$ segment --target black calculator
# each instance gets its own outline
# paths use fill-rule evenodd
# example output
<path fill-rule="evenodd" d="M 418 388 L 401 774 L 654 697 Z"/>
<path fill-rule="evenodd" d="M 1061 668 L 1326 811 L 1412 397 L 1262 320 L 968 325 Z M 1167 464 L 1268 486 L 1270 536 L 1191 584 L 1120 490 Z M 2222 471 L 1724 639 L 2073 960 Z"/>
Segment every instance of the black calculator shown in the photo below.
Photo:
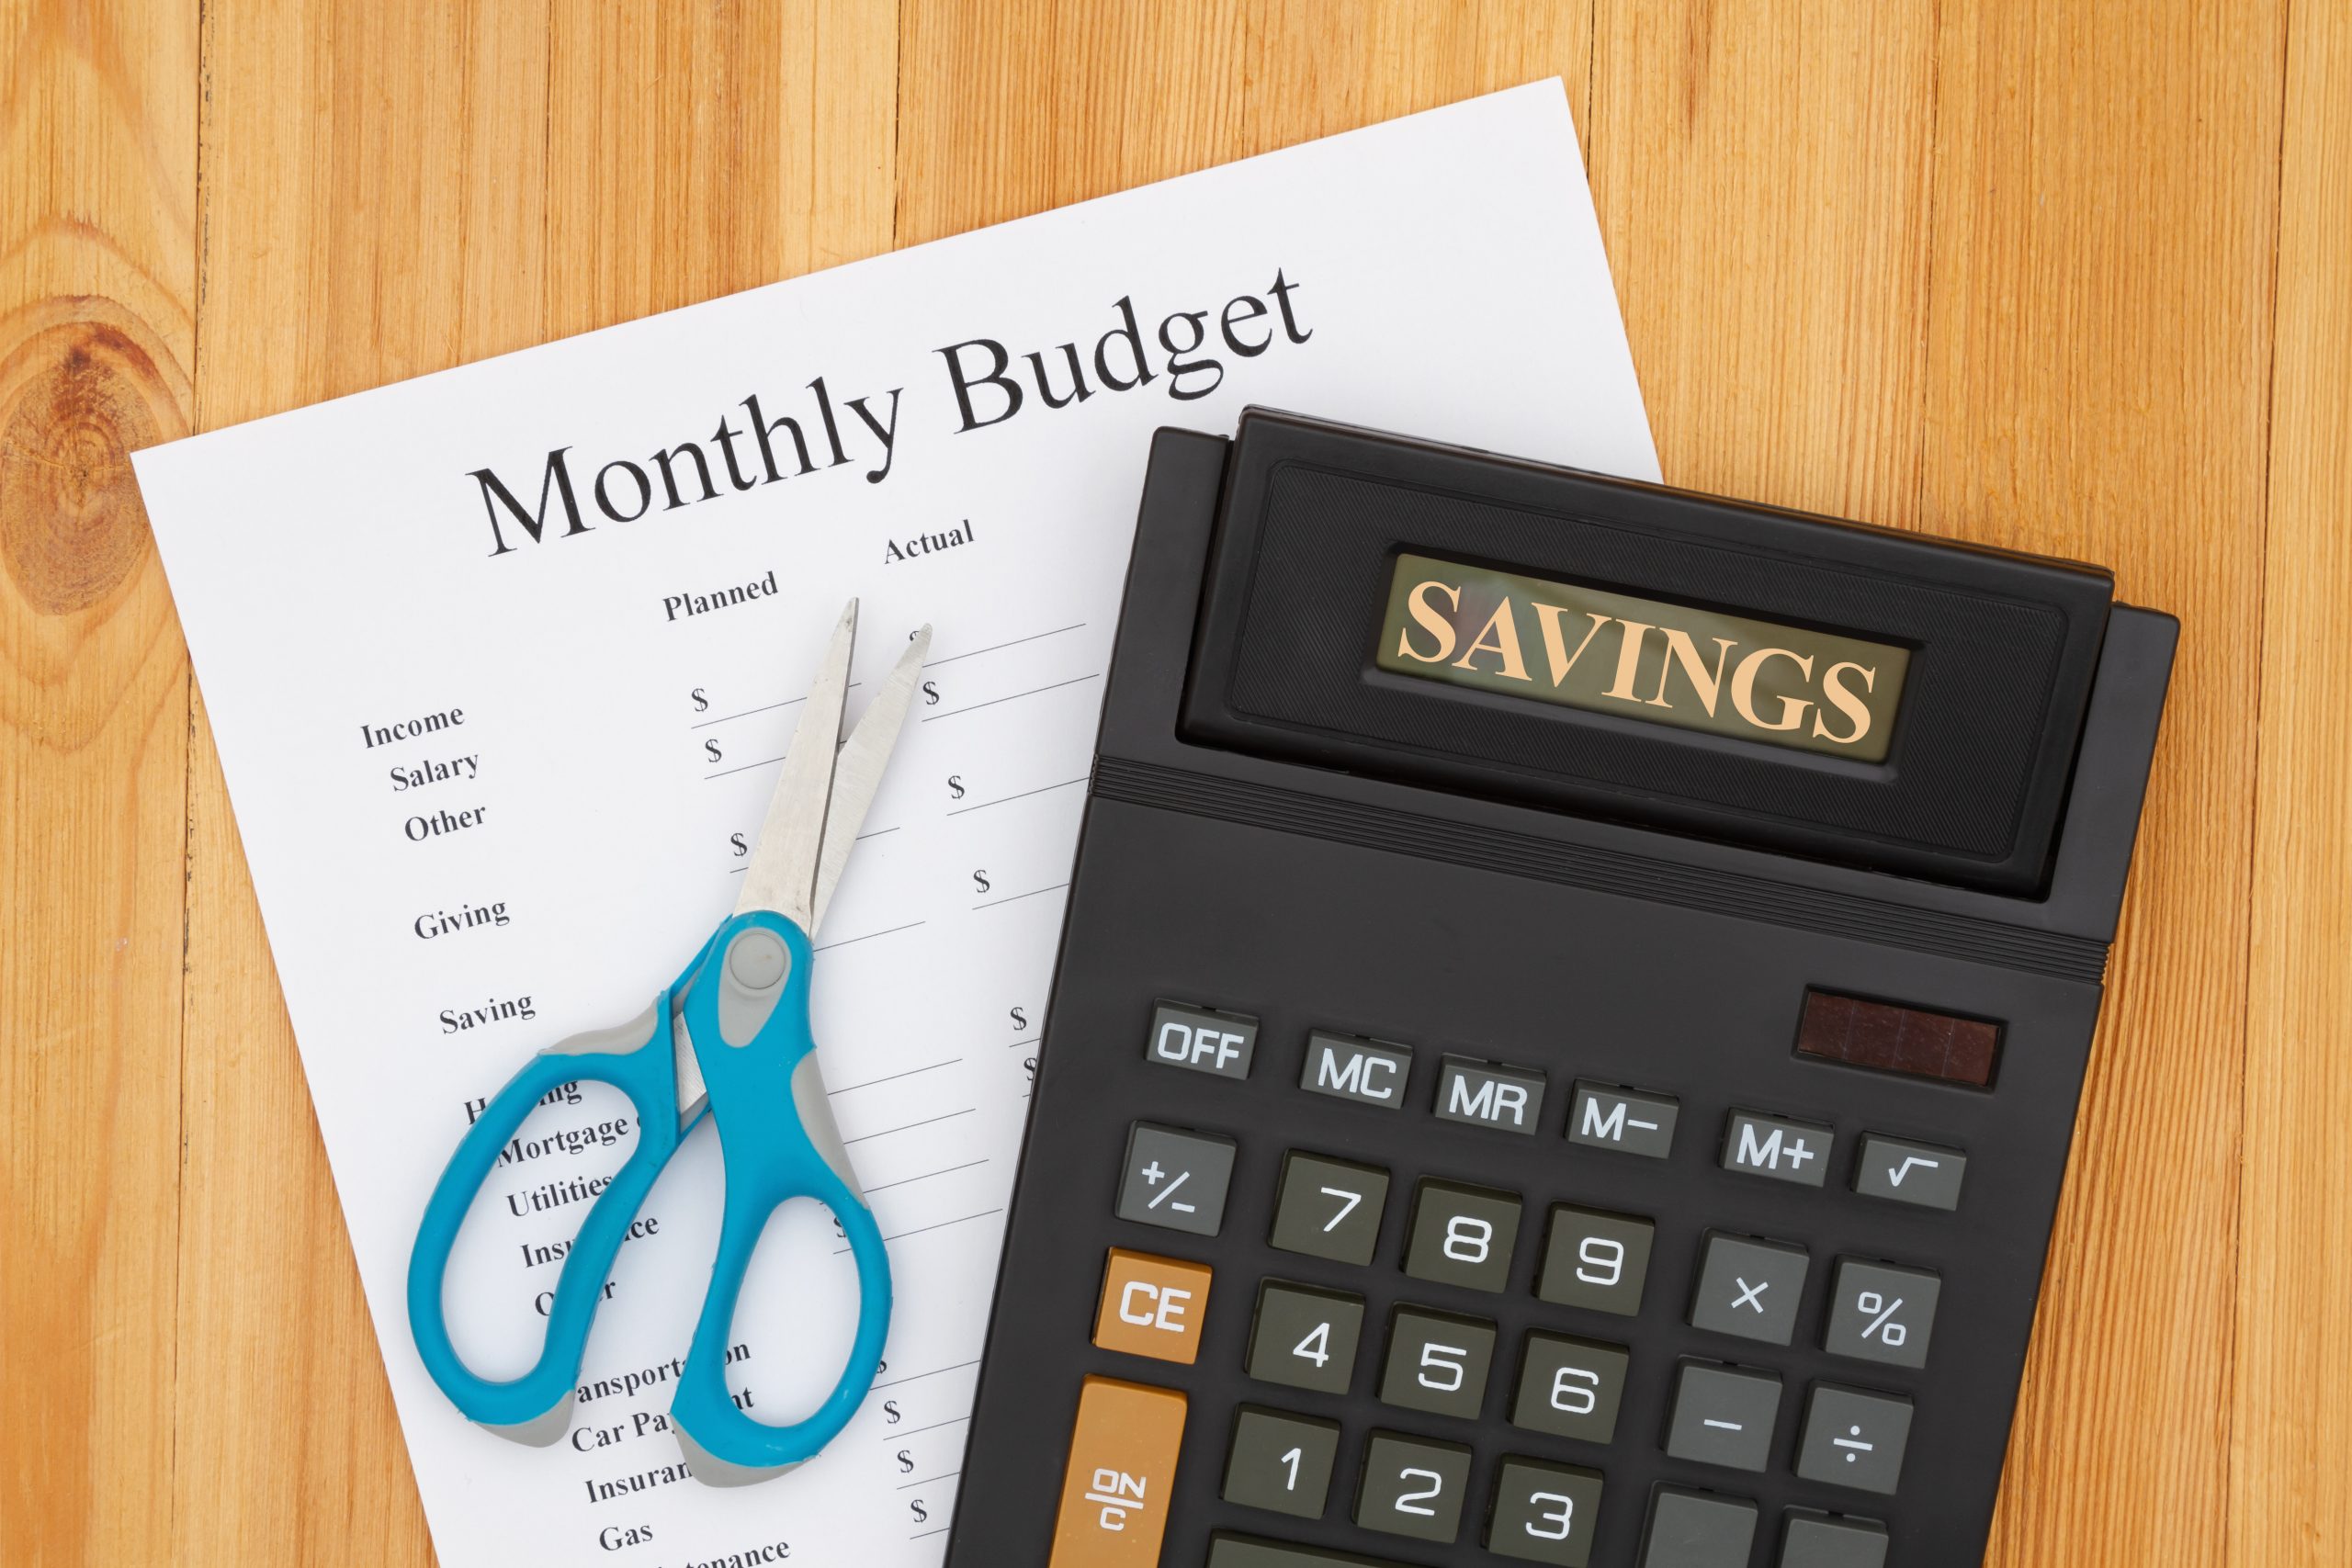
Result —
<path fill-rule="evenodd" d="M 1154 444 L 947 1562 L 955 1568 L 1337 1568 L 1525 1563 L 1618 1568 L 1944 1568 L 1982 1559 L 2177 632 L 2170 616 L 2114 604 L 2108 573 L 1250 410 L 1231 439 L 1165 429 Z"/>

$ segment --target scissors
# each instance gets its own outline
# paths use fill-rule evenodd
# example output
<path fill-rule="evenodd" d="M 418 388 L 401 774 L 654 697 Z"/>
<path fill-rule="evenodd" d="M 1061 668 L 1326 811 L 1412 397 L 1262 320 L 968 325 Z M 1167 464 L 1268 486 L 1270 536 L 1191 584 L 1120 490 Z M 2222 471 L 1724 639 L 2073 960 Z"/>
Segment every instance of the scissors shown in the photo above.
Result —
<path fill-rule="evenodd" d="M 586 1339 L 617 1251 L 656 1176 L 707 1111 L 717 1123 L 726 1185 L 721 1233 L 707 1290 L 669 1414 L 691 1472 L 707 1484 L 735 1485 L 766 1480 L 813 1456 L 845 1426 L 874 1383 L 887 1336 L 892 1297 L 886 1247 L 835 1128 L 810 1032 L 812 941 L 900 732 L 932 631 L 918 631 L 852 735 L 841 735 L 858 607 L 854 598 L 844 609 L 799 717 L 734 910 L 639 1018 L 618 1027 L 570 1036 L 534 1055 L 485 1108 L 458 1146 L 426 1205 L 411 1260 L 407 1294 L 413 1335 L 428 1373 L 464 1416 L 497 1434 L 535 1447 L 554 1444 L 569 1430 Z M 448 1336 L 442 1294 L 450 1253 L 469 1207 L 522 1122 L 548 1091 L 582 1078 L 617 1086 L 638 1108 L 639 1145 L 590 1210 L 563 1263 L 537 1363 L 514 1381 L 485 1381 L 464 1366 Z M 847 1362 L 829 1397 L 804 1420 L 779 1427 L 755 1420 L 734 1404 L 724 1380 L 727 1340 L 748 1265 L 771 1212 L 793 1197 L 811 1197 L 830 1208 L 850 1245 L 859 1279 L 860 1315 Z"/>

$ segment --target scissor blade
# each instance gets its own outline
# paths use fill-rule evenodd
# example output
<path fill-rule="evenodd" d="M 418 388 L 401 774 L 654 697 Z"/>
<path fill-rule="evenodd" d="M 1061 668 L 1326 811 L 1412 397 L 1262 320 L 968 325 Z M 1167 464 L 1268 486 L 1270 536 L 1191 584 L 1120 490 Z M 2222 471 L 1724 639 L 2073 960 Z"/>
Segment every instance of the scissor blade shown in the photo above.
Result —
<path fill-rule="evenodd" d="M 735 912 L 766 908 L 786 916 L 807 931 L 813 929 L 814 891 L 839 742 L 857 618 L 858 602 L 852 598 L 844 609 L 804 705 L 752 855 Z"/>
<path fill-rule="evenodd" d="M 835 765 L 833 788 L 818 863 L 808 931 L 812 935 L 840 879 L 901 729 L 931 641 L 932 630 L 927 624 L 915 635 L 839 753 Z"/>

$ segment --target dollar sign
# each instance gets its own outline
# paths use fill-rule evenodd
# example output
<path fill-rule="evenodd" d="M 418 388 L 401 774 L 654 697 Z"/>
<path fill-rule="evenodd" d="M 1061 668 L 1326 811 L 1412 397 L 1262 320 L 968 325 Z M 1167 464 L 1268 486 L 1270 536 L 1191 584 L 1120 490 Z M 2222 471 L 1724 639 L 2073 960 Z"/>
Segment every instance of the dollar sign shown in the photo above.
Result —
<path fill-rule="evenodd" d="M 707 739 L 704 743 L 707 760 L 713 762 L 722 760 L 722 752 L 718 740 Z"/>
<path fill-rule="evenodd" d="M 912 1522 L 920 1524 L 928 1522 L 930 1517 L 922 1501 L 915 1500 L 909 1503 Z"/>
<path fill-rule="evenodd" d="M 697 687 L 691 690 L 691 696 L 695 711 L 699 712 L 707 711 L 709 705 L 703 688 Z"/>
<path fill-rule="evenodd" d="M 941 699 L 934 682 L 927 681 L 922 683 L 927 705 L 936 705 Z"/>
<path fill-rule="evenodd" d="M 1034 1056 L 1023 1057 L 1023 1066 L 1027 1080 L 1034 1085 L 1037 1068 L 1037 1058 Z"/>
<path fill-rule="evenodd" d="M 744 836 L 739 832 L 729 834 L 729 840 L 733 850 L 733 856 L 740 858 L 748 855 L 748 844 Z"/>
<path fill-rule="evenodd" d="M 1014 1006 L 1008 1010 L 1017 1031 L 1026 1030 L 1029 1023 L 1023 1007 Z"/>
<path fill-rule="evenodd" d="M 897 1451 L 896 1457 L 901 1473 L 910 1473 L 914 1467 L 910 1450 L 902 1449 Z"/>
<path fill-rule="evenodd" d="M 959 775 L 950 775 L 947 781 L 952 798 L 956 799 L 964 798 L 966 792 Z"/>
<path fill-rule="evenodd" d="M 991 890 L 991 884 L 985 869 L 977 869 L 971 874 L 978 892 L 985 893 Z"/>
<path fill-rule="evenodd" d="M 895 1425 L 899 1423 L 903 1417 L 896 1400 L 884 1400 L 883 1406 L 886 1417 L 886 1424 Z"/>

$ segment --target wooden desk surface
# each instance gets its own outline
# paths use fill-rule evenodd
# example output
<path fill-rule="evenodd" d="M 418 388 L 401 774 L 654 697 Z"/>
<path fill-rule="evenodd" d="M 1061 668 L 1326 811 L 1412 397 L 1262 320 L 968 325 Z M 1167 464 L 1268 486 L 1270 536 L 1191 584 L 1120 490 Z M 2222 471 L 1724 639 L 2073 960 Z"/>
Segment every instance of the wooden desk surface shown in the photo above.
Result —
<path fill-rule="evenodd" d="M 666 6 L 7 0 L 0 139 L 0 1558 L 36 1563 L 424 1562 L 430 1551 L 207 726 L 124 451 L 1552 73 L 1566 76 L 1667 475 L 1673 482 L 2112 564 L 2124 598 L 2177 613 L 2186 633 L 1995 1534 L 1999 1564 L 2344 1564 L 2352 1542 L 2352 1180 L 2333 1160 L 2352 1113 L 2352 8 L 2339 0 L 1570 0 L 1557 6 L 1188 4 Z"/>

